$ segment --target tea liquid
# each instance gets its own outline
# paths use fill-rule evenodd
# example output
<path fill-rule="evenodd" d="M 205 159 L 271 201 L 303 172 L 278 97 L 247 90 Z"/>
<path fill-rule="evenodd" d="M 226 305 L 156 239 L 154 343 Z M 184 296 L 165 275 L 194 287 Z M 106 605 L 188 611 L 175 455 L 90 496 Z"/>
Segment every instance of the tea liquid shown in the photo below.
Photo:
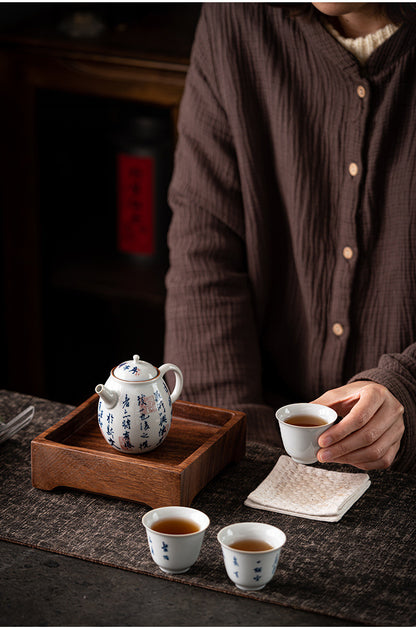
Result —
<path fill-rule="evenodd" d="M 311 415 L 299 415 L 288 418 L 285 423 L 297 426 L 306 427 L 316 427 L 325 425 L 328 423 L 324 419 Z"/>
<path fill-rule="evenodd" d="M 181 535 L 193 533 L 197 532 L 200 528 L 198 524 L 191 520 L 178 517 L 176 518 L 169 518 L 163 519 L 154 523 L 151 527 L 154 531 L 166 534 Z"/>
<path fill-rule="evenodd" d="M 253 552 L 264 551 L 273 549 L 273 546 L 266 542 L 262 540 L 258 539 L 244 539 L 231 544 L 228 546 L 233 549 L 246 551 Z"/>

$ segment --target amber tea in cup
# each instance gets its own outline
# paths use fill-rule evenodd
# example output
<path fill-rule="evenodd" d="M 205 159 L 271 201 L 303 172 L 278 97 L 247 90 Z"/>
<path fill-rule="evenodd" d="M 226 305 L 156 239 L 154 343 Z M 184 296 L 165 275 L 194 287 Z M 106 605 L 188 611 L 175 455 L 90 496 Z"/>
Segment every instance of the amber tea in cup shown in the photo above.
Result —
<path fill-rule="evenodd" d="M 317 453 L 319 450 L 318 440 L 319 436 L 333 424 L 337 418 L 337 413 L 332 409 L 324 405 L 312 403 L 299 403 L 287 405 L 276 411 L 276 417 L 278 421 L 284 447 L 289 456 L 297 463 L 306 464 L 312 464 L 317 462 Z"/>
<path fill-rule="evenodd" d="M 265 551 L 273 549 L 273 546 L 266 542 L 260 539 L 250 539 L 248 538 L 229 544 L 230 548 L 242 551 L 254 552 Z"/>
<path fill-rule="evenodd" d="M 225 568 L 228 576 L 238 588 L 247 591 L 256 591 L 262 589 L 274 576 L 279 559 L 281 549 L 287 540 L 283 531 L 271 525 L 257 522 L 239 522 L 227 526 L 218 532 L 217 537 L 222 549 Z"/>
<path fill-rule="evenodd" d="M 192 508 L 183 506 L 167 506 L 151 510 L 142 517 L 142 522 L 145 528 L 152 558 L 161 570 L 169 574 L 185 573 L 197 561 L 201 548 L 205 532 L 211 522 L 205 513 Z"/>
<path fill-rule="evenodd" d="M 150 526 L 152 530 L 165 534 L 178 535 L 191 534 L 200 531 L 200 526 L 192 520 L 183 518 L 175 517 L 171 517 L 173 518 L 168 518 L 157 521 Z"/>
<path fill-rule="evenodd" d="M 328 424 L 325 420 L 319 417 L 310 415 L 296 415 L 285 420 L 285 423 L 301 427 L 316 427 Z"/>

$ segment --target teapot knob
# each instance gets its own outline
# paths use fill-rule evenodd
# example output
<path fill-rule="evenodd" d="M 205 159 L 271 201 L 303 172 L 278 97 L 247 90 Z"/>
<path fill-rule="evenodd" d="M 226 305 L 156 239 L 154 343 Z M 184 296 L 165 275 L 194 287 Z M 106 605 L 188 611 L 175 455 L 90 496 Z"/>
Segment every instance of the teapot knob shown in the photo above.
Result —
<path fill-rule="evenodd" d="M 140 356 L 136 354 L 133 357 L 133 359 L 136 365 L 138 365 L 140 361 Z"/>

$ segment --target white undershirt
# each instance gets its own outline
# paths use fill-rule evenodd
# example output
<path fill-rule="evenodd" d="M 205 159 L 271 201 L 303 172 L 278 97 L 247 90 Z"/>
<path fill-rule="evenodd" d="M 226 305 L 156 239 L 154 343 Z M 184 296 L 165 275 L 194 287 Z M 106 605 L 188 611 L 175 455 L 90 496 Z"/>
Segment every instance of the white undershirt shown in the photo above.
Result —
<path fill-rule="evenodd" d="M 392 24 L 388 24 L 382 28 L 373 33 L 355 38 L 347 38 L 342 36 L 330 23 L 325 20 L 324 24 L 329 33 L 343 45 L 348 50 L 356 56 L 362 66 L 364 65 L 369 57 L 375 49 L 383 43 L 398 30 L 399 26 Z"/>

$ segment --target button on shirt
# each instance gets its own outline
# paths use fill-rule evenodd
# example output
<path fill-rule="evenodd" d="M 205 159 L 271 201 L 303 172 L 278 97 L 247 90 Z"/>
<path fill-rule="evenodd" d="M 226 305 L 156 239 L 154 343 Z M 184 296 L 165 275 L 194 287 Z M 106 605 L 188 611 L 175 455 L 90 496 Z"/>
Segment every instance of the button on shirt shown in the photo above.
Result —
<path fill-rule="evenodd" d="M 343 250 L 343 254 L 344 258 L 348 260 L 352 259 L 352 258 L 354 254 L 352 248 L 348 246 L 345 246 Z"/>
<path fill-rule="evenodd" d="M 359 85 L 357 88 L 357 94 L 360 98 L 364 98 L 366 95 L 366 91 L 364 86 L 363 85 Z"/>
<path fill-rule="evenodd" d="M 351 176 L 355 177 L 358 173 L 358 166 L 355 162 L 351 162 L 349 165 L 349 172 Z"/>

